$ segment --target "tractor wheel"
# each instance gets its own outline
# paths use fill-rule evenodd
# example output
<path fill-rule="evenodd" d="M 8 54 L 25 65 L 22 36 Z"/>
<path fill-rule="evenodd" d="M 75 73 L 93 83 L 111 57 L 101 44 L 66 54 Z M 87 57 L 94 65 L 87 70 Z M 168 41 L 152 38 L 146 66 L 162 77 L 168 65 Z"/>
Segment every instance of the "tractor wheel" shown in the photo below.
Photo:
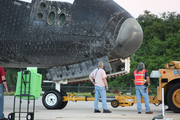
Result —
<path fill-rule="evenodd" d="M 67 105 L 68 101 L 62 101 L 62 103 L 59 107 L 59 109 L 62 109 Z M 61 91 L 60 93 L 63 95 L 61 96 L 67 96 L 66 92 L 62 90 Z"/>
<path fill-rule="evenodd" d="M 171 87 L 169 90 L 167 94 L 167 103 L 169 108 L 176 113 L 180 113 L 180 83 L 177 83 L 172 86 Z"/>
<path fill-rule="evenodd" d="M 116 100 L 112 100 L 111 102 L 111 106 L 115 108 L 117 108 L 119 105 L 119 101 L 115 99 Z"/>
<path fill-rule="evenodd" d="M 62 101 L 63 99 L 62 94 L 58 91 L 53 89 L 51 89 L 47 91 L 43 94 L 42 100 L 44 107 L 48 109 L 55 109 L 60 108 L 58 107 L 62 105 Z"/>

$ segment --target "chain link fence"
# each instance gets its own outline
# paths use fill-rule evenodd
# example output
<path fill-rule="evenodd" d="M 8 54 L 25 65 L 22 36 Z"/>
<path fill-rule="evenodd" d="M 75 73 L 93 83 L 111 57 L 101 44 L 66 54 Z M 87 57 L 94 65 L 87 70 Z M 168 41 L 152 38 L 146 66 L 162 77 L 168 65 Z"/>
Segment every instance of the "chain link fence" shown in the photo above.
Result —
<path fill-rule="evenodd" d="M 74 93 L 89 93 L 93 92 L 94 88 L 93 86 L 81 86 L 81 84 L 80 84 L 76 86 L 61 86 L 61 89 L 66 92 L 71 93 L 71 92 Z M 109 93 L 118 93 L 116 94 L 121 93 L 123 95 L 135 95 L 135 88 L 130 86 L 131 87 L 109 87 L 108 91 L 106 92 Z M 44 91 L 44 92 L 48 90 L 49 89 L 55 89 L 55 85 L 53 83 L 52 85 L 42 86 L 40 87 L 42 87 L 42 91 Z M 152 96 L 156 96 L 157 94 L 157 88 L 149 88 L 150 90 L 149 95 Z M 16 86 L 8 86 L 9 91 L 14 91 L 16 90 Z"/>

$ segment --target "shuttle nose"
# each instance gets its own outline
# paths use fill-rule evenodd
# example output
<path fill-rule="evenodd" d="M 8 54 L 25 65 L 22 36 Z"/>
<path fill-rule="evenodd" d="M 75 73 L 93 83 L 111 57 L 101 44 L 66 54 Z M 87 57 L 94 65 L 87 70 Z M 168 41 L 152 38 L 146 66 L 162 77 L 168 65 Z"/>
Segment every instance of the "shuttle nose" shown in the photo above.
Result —
<path fill-rule="evenodd" d="M 112 57 L 117 58 L 123 58 L 127 57 L 133 53 L 141 46 L 143 39 L 143 32 L 141 27 L 137 21 L 133 18 L 128 18 L 122 25 L 119 31 L 116 41 L 116 46 L 112 53 L 111 54 Z"/>

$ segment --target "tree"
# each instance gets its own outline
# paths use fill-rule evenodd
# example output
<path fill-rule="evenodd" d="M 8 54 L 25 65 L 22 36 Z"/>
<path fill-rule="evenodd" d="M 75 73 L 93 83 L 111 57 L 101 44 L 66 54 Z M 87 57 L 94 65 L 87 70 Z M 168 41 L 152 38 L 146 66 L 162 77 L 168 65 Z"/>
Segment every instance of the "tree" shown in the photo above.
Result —
<path fill-rule="evenodd" d="M 122 86 L 129 86 L 134 83 L 133 82 L 133 72 L 137 67 L 140 62 L 143 62 L 145 65 L 149 75 L 150 75 L 151 71 L 153 70 L 157 70 L 164 67 L 165 64 L 170 62 L 171 61 L 180 61 L 180 56 L 179 58 L 180 50 L 180 14 L 176 14 L 176 12 L 167 12 L 162 13 L 160 17 L 151 13 L 150 11 L 145 10 L 143 15 L 139 15 L 137 19 L 142 28 L 144 36 L 142 45 L 141 46 L 135 53 L 131 55 L 131 72 L 127 75 L 114 78 L 108 81 L 111 83 L 109 83 L 111 87 Z M 158 85 L 158 80 L 157 79 L 151 81 L 151 86 L 149 87 L 157 87 Z"/>

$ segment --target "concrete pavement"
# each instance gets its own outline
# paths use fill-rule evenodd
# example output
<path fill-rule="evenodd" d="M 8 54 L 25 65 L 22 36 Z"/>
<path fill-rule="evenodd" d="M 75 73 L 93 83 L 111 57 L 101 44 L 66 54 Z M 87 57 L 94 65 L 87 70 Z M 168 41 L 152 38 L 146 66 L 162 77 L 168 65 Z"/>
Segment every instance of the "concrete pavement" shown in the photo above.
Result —
<path fill-rule="evenodd" d="M 37 120 L 93 120 L 121 120 L 152 120 L 153 117 L 159 115 L 163 114 L 162 113 L 161 109 L 162 107 L 161 105 L 157 107 L 152 104 L 150 104 L 151 110 L 152 112 L 153 110 L 154 114 L 145 114 L 145 108 L 143 103 L 142 106 L 142 110 L 143 108 L 142 114 L 137 114 L 138 110 L 137 112 L 136 104 L 132 105 L 134 106 L 122 107 L 114 108 L 112 107 L 110 102 L 107 103 L 108 109 L 112 111 L 112 113 L 94 113 L 94 102 L 92 101 L 79 101 L 75 102 L 69 101 L 67 105 L 64 109 L 60 110 L 59 109 L 55 110 L 48 110 L 43 106 L 42 101 L 42 97 L 39 98 L 41 99 L 35 100 L 35 114 L 34 119 Z M 13 112 L 13 105 L 14 97 L 12 96 L 5 96 L 4 113 L 6 117 L 7 117 L 9 113 Z M 165 112 L 165 118 L 171 118 L 174 120 L 180 120 L 180 113 L 175 113 L 171 111 L 167 111 L 169 112 Z M 27 109 L 27 101 L 23 100 L 22 105 L 22 111 L 26 111 Z M 16 99 L 16 109 L 18 112 L 19 103 L 19 99 Z M 99 108 L 102 112 L 102 105 L 100 101 L 99 106 Z M 30 111 L 32 111 L 32 104 L 30 104 Z M 23 118 L 21 118 L 21 120 L 25 120 L 27 119 Z M 22 114 L 22 117 L 26 116 L 23 114 Z M 31 103 L 33 103 L 32 100 Z M 17 120 L 19 119 L 17 118 L 16 118 Z"/>

